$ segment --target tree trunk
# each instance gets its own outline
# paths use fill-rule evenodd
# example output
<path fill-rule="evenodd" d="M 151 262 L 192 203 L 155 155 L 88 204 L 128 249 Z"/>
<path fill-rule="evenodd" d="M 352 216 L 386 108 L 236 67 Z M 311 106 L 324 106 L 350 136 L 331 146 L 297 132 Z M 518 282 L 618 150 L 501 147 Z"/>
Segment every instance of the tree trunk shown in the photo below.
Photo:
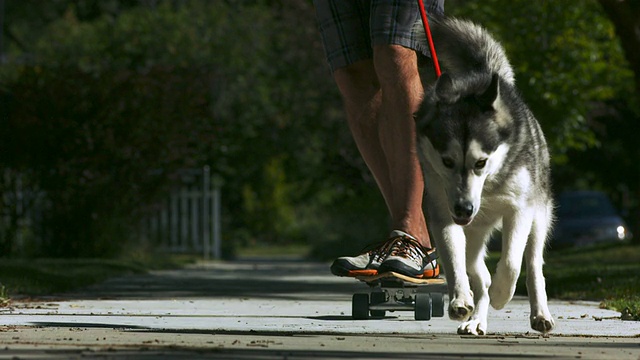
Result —
<path fill-rule="evenodd" d="M 627 60 L 631 68 L 635 75 L 635 85 L 636 93 L 640 100 L 640 1 L 636 0 L 599 0 L 599 2 L 609 18 L 615 26 L 617 36 L 619 38 Z"/>

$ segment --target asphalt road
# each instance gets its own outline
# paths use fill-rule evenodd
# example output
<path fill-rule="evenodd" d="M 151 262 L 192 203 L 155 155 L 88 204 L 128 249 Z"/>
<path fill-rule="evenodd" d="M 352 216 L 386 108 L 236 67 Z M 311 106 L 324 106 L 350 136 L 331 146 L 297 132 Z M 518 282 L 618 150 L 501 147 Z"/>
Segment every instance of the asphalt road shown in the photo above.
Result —
<path fill-rule="evenodd" d="M 184 269 L 117 278 L 76 293 L 64 294 L 39 301 L 14 302 L 10 308 L 0 309 L 0 359 L 121 359 L 377 359 L 515 359 L 538 358 L 561 359 L 640 359 L 640 322 L 622 321 L 618 312 L 600 309 L 594 302 L 571 302 L 551 300 L 550 308 L 557 321 L 557 329 L 547 337 L 529 330 L 528 322 L 529 307 L 526 298 L 517 297 L 503 311 L 490 310 L 488 335 L 480 337 L 456 335 L 457 323 L 446 318 L 433 318 L 429 321 L 414 321 L 412 312 L 393 312 L 381 319 L 353 320 L 351 316 L 351 297 L 354 292 L 366 292 L 369 287 L 352 279 L 334 277 L 329 273 L 327 264 L 292 261 L 275 261 L 254 260 L 228 263 L 203 263 Z"/>

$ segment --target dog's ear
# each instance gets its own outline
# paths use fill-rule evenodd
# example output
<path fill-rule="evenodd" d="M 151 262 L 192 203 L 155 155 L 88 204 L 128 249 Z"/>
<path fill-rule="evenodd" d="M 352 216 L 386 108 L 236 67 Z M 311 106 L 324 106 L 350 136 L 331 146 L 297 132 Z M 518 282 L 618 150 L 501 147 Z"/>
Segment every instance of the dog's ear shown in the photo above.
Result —
<path fill-rule="evenodd" d="M 499 86 L 499 76 L 494 73 L 492 77 L 489 85 L 485 91 L 482 94 L 476 95 L 476 99 L 483 110 L 493 110 L 493 105 L 496 100 L 498 96 Z"/>
<path fill-rule="evenodd" d="M 440 77 L 436 80 L 435 89 L 435 93 L 437 101 L 442 102 L 449 103 L 454 103 L 457 99 L 457 95 L 455 92 L 453 80 L 447 73 L 442 73 Z"/>

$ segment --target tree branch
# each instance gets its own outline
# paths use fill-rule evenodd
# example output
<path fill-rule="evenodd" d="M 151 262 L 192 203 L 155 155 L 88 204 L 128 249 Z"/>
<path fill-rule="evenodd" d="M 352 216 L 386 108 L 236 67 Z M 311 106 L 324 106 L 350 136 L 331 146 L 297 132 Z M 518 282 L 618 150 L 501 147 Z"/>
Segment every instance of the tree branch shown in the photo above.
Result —
<path fill-rule="evenodd" d="M 607 15 L 614 25 L 617 35 L 620 40 L 626 58 L 635 74 L 635 82 L 636 92 L 640 98 L 640 3 L 635 0 L 598 0 Z"/>

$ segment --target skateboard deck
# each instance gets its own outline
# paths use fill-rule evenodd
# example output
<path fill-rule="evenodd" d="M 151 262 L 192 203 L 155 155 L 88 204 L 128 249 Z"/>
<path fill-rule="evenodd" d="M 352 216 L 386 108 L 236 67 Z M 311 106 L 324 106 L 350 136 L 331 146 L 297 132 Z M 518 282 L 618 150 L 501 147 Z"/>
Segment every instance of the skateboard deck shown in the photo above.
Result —
<path fill-rule="evenodd" d="M 393 280 L 406 282 L 414 284 L 421 284 L 430 285 L 441 284 L 445 284 L 445 280 L 442 278 L 416 278 L 404 275 L 399 273 L 393 272 L 387 272 L 374 275 L 366 275 L 356 276 L 356 279 L 363 281 L 367 283 L 372 283 L 377 282 L 381 280 Z"/>

